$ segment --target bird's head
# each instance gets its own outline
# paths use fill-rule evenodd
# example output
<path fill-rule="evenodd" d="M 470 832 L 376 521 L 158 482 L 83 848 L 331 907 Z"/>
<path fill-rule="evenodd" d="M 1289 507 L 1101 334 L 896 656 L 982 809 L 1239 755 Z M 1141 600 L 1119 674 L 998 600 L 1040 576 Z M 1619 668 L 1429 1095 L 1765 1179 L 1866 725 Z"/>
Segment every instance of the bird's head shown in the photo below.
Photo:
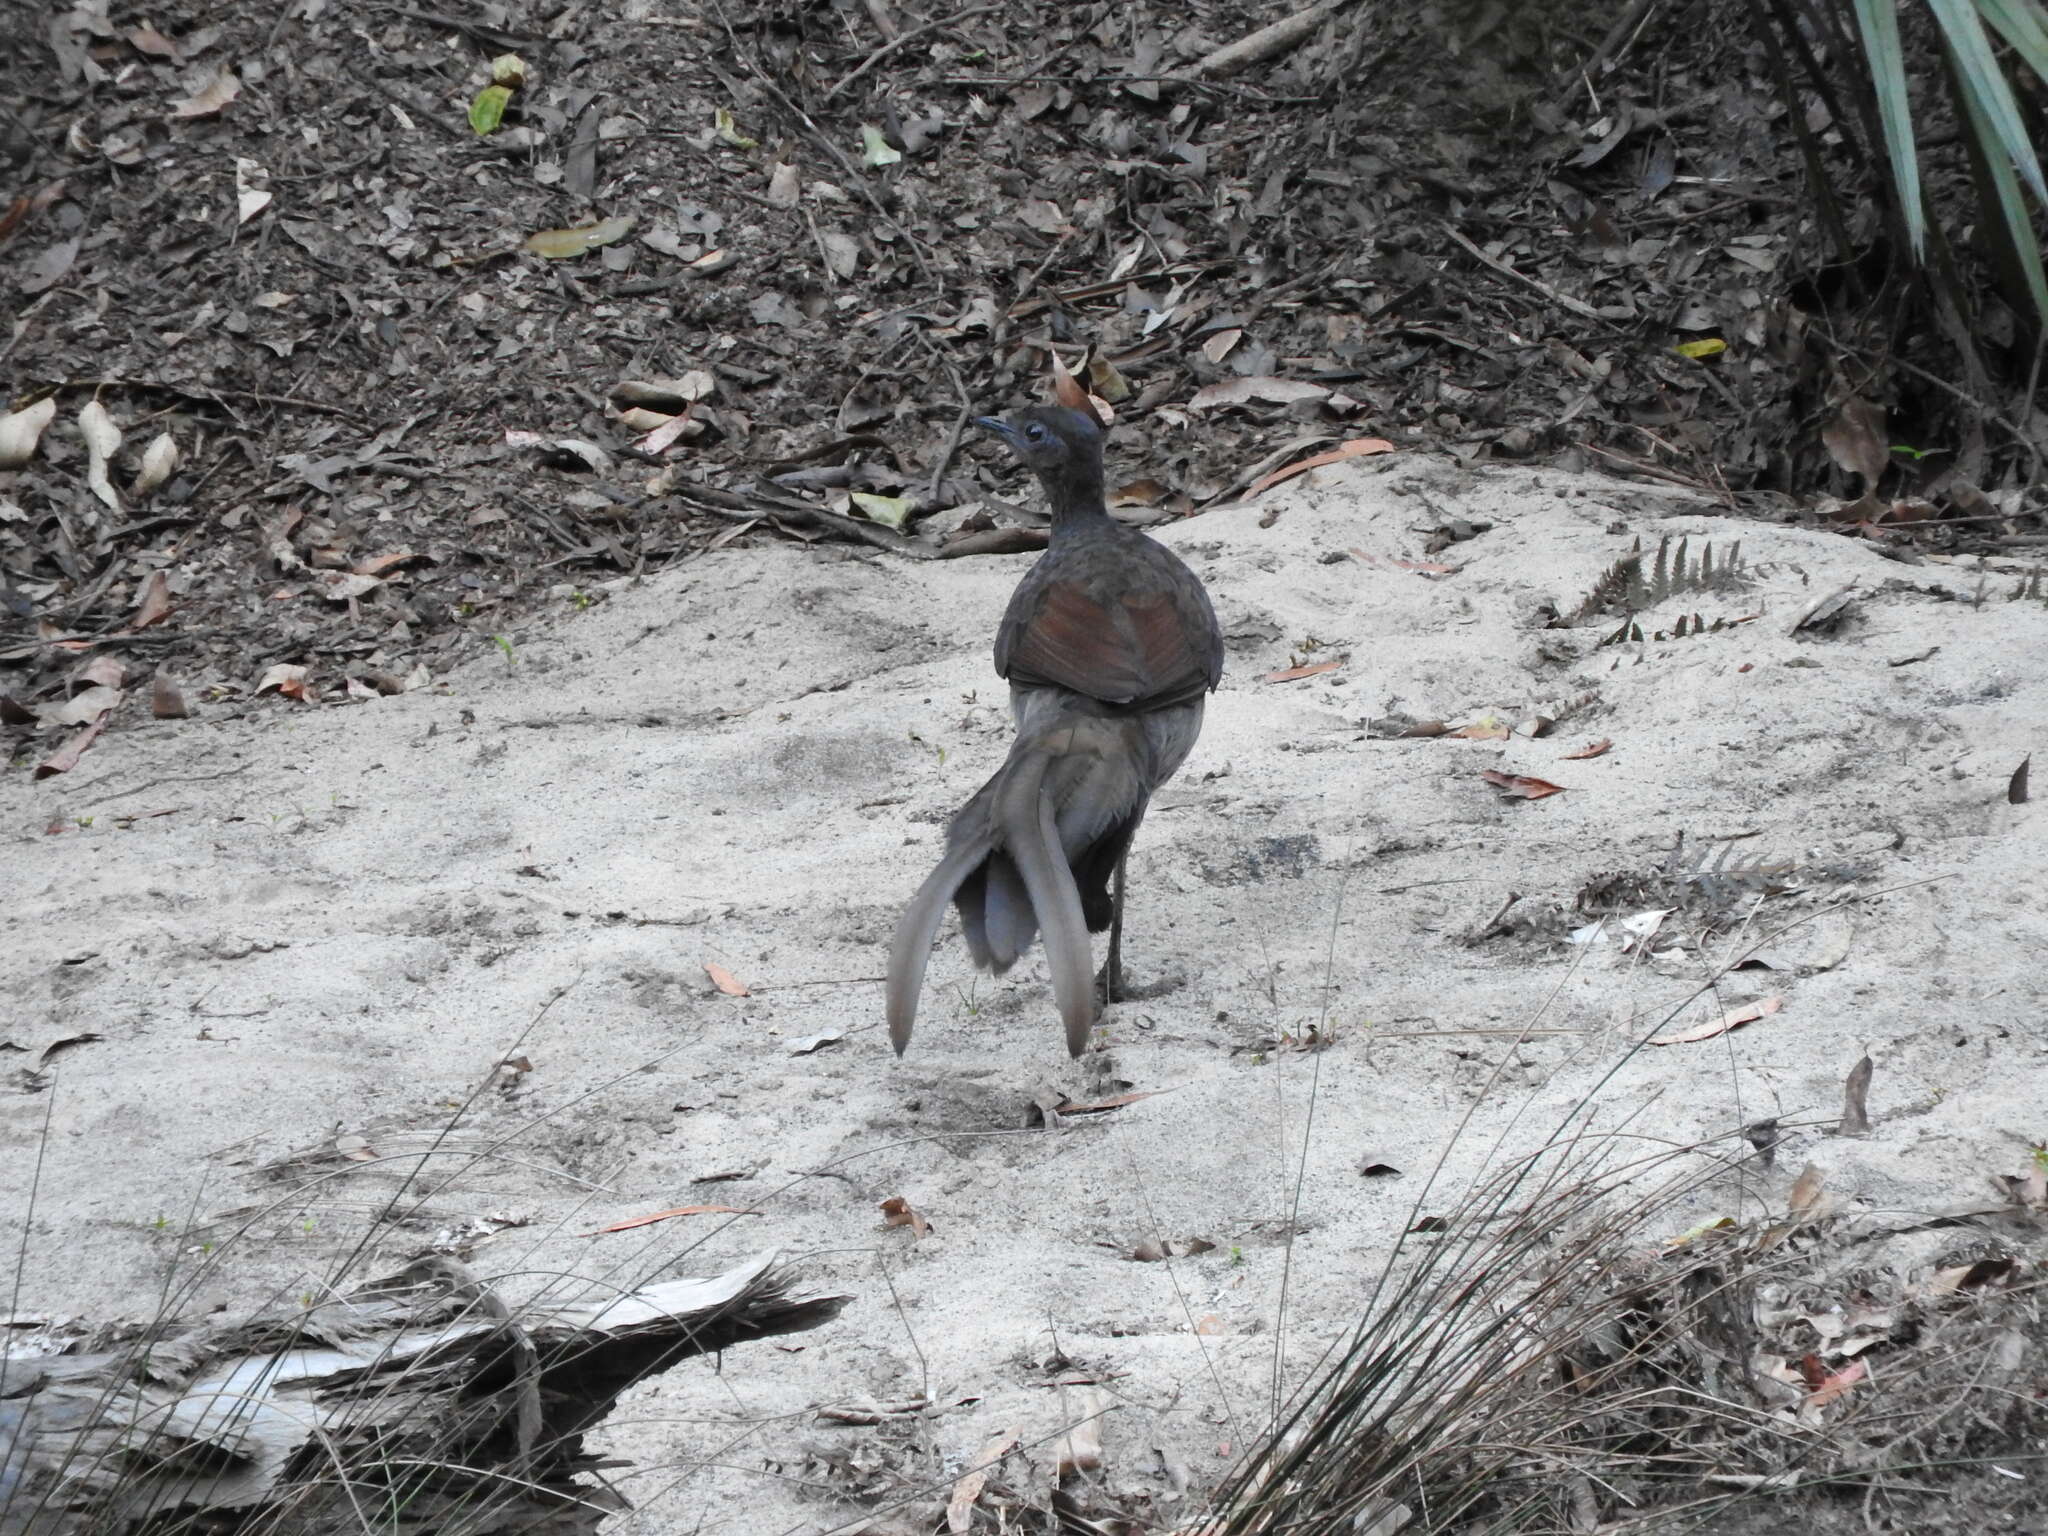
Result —
<path fill-rule="evenodd" d="M 978 424 L 1000 435 L 1019 460 L 1037 474 L 1052 501 L 1056 514 L 1091 503 L 1101 505 L 1103 431 L 1090 414 L 1064 406 L 1028 406 L 999 417 L 987 416 L 976 418 Z"/>

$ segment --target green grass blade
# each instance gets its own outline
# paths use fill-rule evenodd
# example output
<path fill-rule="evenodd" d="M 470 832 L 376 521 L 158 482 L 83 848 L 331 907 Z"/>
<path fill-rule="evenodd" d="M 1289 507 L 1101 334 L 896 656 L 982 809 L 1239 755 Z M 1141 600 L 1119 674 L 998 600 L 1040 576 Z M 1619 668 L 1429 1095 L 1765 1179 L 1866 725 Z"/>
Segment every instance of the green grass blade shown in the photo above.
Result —
<path fill-rule="evenodd" d="M 1878 106 L 1903 219 L 1916 256 L 1925 246 L 1926 223 L 1902 49 L 1894 0 L 1854 0 L 1854 10 Z"/>
<path fill-rule="evenodd" d="M 2044 273 L 2040 247 L 2032 228 L 2024 194 L 2009 160 L 1998 151 L 1991 124 L 1986 120 L 1974 92 L 1966 84 L 1961 91 L 1972 132 L 1983 147 L 1983 158 L 1995 190 L 2003 237 L 2010 245 L 2028 285 L 2038 320 L 2048 324 L 2048 273 Z"/>
<path fill-rule="evenodd" d="M 2044 12 L 2039 0 L 1976 0 L 1980 14 L 1997 29 L 2031 70 L 2044 80 L 2048 80 L 2048 12 Z"/>
<path fill-rule="evenodd" d="M 1973 0 L 1928 0 L 1952 57 L 1966 98 L 1971 104 L 1970 120 L 1988 159 L 2009 158 L 2038 198 L 2048 203 L 2048 186 L 2010 86 L 2000 66 Z"/>

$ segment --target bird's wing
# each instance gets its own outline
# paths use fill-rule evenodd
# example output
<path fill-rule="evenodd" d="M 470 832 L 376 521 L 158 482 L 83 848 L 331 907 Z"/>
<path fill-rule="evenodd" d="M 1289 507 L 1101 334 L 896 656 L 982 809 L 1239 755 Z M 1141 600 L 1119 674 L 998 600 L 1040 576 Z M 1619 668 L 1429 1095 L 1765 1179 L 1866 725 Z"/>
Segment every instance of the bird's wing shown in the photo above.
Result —
<path fill-rule="evenodd" d="M 1221 640 L 1200 582 L 1168 552 L 1146 539 L 1141 547 L 1165 559 L 1137 559 L 1151 581 L 1119 582 L 1126 590 L 1104 601 L 1086 572 L 1034 581 L 1037 568 L 1019 586 L 998 632 L 995 668 L 1015 686 L 1059 688 L 1114 704 L 1156 708 L 1196 697 L 1213 686 L 1220 671 Z"/>

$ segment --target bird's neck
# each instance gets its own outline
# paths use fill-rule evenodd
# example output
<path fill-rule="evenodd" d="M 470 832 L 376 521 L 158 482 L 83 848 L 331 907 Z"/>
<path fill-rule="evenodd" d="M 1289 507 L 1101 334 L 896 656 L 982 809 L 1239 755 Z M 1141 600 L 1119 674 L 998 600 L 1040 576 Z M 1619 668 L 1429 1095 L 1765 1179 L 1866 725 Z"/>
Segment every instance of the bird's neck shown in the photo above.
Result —
<path fill-rule="evenodd" d="M 1110 521 L 1104 496 L 1104 485 L 1101 464 L 1066 464 L 1058 474 L 1040 477 L 1047 496 L 1054 530 L 1079 527 Z"/>

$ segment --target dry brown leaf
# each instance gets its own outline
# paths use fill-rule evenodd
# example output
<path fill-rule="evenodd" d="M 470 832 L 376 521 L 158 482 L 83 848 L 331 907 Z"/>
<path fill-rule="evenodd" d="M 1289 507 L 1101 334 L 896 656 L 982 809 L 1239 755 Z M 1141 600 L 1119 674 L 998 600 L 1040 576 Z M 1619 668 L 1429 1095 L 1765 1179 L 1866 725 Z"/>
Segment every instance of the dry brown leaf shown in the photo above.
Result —
<path fill-rule="evenodd" d="M 715 962 L 706 960 L 703 964 L 704 969 L 719 991 L 726 995 L 734 997 L 746 997 L 750 995 L 748 987 L 738 979 L 731 971 Z"/>
<path fill-rule="evenodd" d="M 1838 1372 L 1824 1376 L 1806 1398 L 1804 1406 L 1811 1408 L 1821 1407 L 1836 1400 L 1847 1393 L 1858 1382 L 1864 1380 L 1867 1375 L 1867 1366 L 1859 1359 Z"/>
<path fill-rule="evenodd" d="M 1613 747 L 1611 738 L 1603 738 L 1592 742 L 1577 752 L 1564 754 L 1561 760 L 1567 761 L 1592 759 L 1603 755 Z"/>
<path fill-rule="evenodd" d="M 1170 494 L 1169 488 L 1157 480 L 1150 478 L 1141 478 L 1115 489 L 1108 498 L 1110 506 L 1155 506 Z"/>
<path fill-rule="evenodd" d="M 1344 441 L 1335 449 L 1312 456 L 1275 470 L 1255 480 L 1245 493 L 1245 500 L 1254 498 L 1272 486 L 1311 470 L 1344 461 L 1351 458 L 1393 452 L 1394 445 L 1381 438 L 1357 438 Z"/>
<path fill-rule="evenodd" d="M 1783 1008 L 1783 996 L 1772 996 L 1730 1010 L 1716 1019 L 1669 1036 L 1653 1037 L 1648 1043 L 1659 1046 L 1692 1043 L 1713 1038 L 1775 1014 Z"/>
<path fill-rule="evenodd" d="M 322 572 L 312 583 L 320 595 L 330 601 L 347 601 L 364 596 L 382 586 L 382 581 L 377 577 L 336 570 Z"/>
<path fill-rule="evenodd" d="M 255 691 L 258 695 L 273 689 L 285 697 L 304 702 L 315 702 L 317 695 L 308 679 L 308 669 L 303 665 L 279 663 L 270 667 L 259 681 Z"/>
<path fill-rule="evenodd" d="M 1203 410 L 1260 403 L 1285 404 L 1302 400 L 1322 400 L 1331 392 L 1326 386 L 1268 376 L 1256 376 L 1222 381 L 1203 387 L 1188 401 L 1188 410 Z"/>
<path fill-rule="evenodd" d="M 1175 1257 L 1190 1257 L 1213 1251 L 1217 1245 L 1211 1240 L 1197 1237 L 1183 1240 L 1146 1240 L 1129 1251 L 1127 1258 L 1137 1262 L 1158 1262 Z"/>
<path fill-rule="evenodd" d="M 89 659 L 72 674 L 68 686 L 74 693 L 92 687 L 119 689 L 126 683 L 127 665 L 116 655 L 102 654 Z"/>
<path fill-rule="evenodd" d="M 1890 460 L 1885 431 L 1887 418 L 1882 407 L 1862 397 L 1852 395 L 1843 401 L 1835 416 L 1821 429 L 1822 442 L 1840 468 L 1863 476 L 1866 494 L 1873 488 Z"/>
<path fill-rule="evenodd" d="M 1845 1081 L 1843 1114 L 1837 1128 L 1837 1134 L 1844 1136 L 1860 1136 L 1868 1134 L 1870 1125 L 1867 1108 L 1867 1094 L 1874 1071 L 1874 1063 L 1866 1052 L 1854 1066 Z"/>
<path fill-rule="evenodd" d="M 1924 1282 L 1909 1293 L 1933 1297 L 1946 1296 L 2004 1281 L 2012 1276 L 2016 1268 L 2016 1260 L 2009 1256 L 1975 1260 L 1971 1263 L 1938 1269 Z"/>
<path fill-rule="evenodd" d="M 152 682 L 152 716 L 159 719 L 179 719 L 188 718 L 189 710 L 181 689 L 174 679 L 167 675 L 160 674 Z"/>
<path fill-rule="evenodd" d="M 181 56 L 177 46 L 152 26 L 145 22 L 129 30 L 125 35 L 130 44 L 143 54 L 174 61 L 179 60 Z"/>
<path fill-rule="evenodd" d="M 218 113 L 238 97 L 240 81 L 232 71 L 223 71 L 192 96 L 175 104 L 170 115 L 174 119 L 190 119 Z"/>
<path fill-rule="evenodd" d="M 1108 1099 L 1081 1104 L 1063 1102 L 1059 1107 L 1059 1114 L 1064 1117 L 1088 1114 L 1106 1113 L 1153 1096 L 1158 1090 L 1122 1094 Z"/>
<path fill-rule="evenodd" d="M 914 1238 L 921 1240 L 930 1234 L 932 1229 L 923 1216 L 909 1205 L 902 1196 L 888 1198 L 879 1204 L 887 1227 L 907 1226 L 911 1228 Z"/>
<path fill-rule="evenodd" d="M 1021 1437 L 1019 1429 L 1009 1428 L 990 1436 L 969 1460 L 967 1470 L 955 1482 L 948 1500 L 946 1515 L 948 1530 L 956 1534 L 968 1532 L 972 1526 L 973 1509 L 992 1471 L 1018 1443 Z"/>
<path fill-rule="evenodd" d="M 1804 1222 L 1811 1219 L 1822 1196 L 1824 1187 L 1824 1175 L 1816 1165 L 1808 1163 L 1803 1168 L 1788 1197 L 1788 1214 L 1796 1221 Z"/>
<path fill-rule="evenodd" d="M 1056 1461 L 1056 1476 L 1064 1477 L 1072 1473 L 1099 1469 L 1103 1462 L 1100 1432 L 1101 1419 L 1107 1405 L 1106 1395 L 1098 1387 L 1075 1389 L 1065 1411 L 1073 1425 L 1058 1441 Z"/>
<path fill-rule="evenodd" d="M 120 689 L 101 683 L 94 683 L 60 703 L 42 707 L 38 712 L 40 723 L 45 727 L 65 727 L 87 724 L 108 713 L 122 700 Z"/>
<path fill-rule="evenodd" d="M 1565 787 L 1535 777 L 1508 774 L 1495 769 L 1482 770 L 1481 777 L 1511 798 L 1539 799 L 1565 791 Z"/>
<path fill-rule="evenodd" d="M 1462 567 L 1455 565 L 1425 561 L 1413 561 L 1398 557 L 1375 555 L 1354 547 L 1346 551 L 1360 562 L 1370 567 L 1409 571 L 1426 575 L 1441 575 L 1456 574 Z"/>
<path fill-rule="evenodd" d="M 1331 672 L 1341 666 L 1341 659 L 1296 666 L 1266 674 L 1261 681 L 1268 683 L 1277 683 L 1294 681 Z"/>
<path fill-rule="evenodd" d="M 654 1224 L 671 1219 L 691 1216 L 717 1214 L 740 1216 L 763 1216 L 761 1211 L 721 1205 L 694 1205 L 665 1210 L 621 1220 L 577 1235 L 590 1237 L 629 1230 Z"/>
<path fill-rule="evenodd" d="M 383 577 L 393 570 L 414 562 L 429 561 L 433 558 L 425 554 L 409 550 L 400 550 L 390 553 L 362 558 L 356 561 L 349 567 L 352 572 L 362 575 Z"/>
<path fill-rule="evenodd" d="M 1241 340 L 1243 335 L 1242 328 L 1232 327 L 1211 333 L 1202 343 L 1200 348 L 1211 363 L 1220 365 Z"/>
<path fill-rule="evenodd" d="M 41 779 L 71 770 L 105 727 L 109 717 L 103 714 L 83 728 L 67 742 L 34 769 L 34 778 Z"/>

